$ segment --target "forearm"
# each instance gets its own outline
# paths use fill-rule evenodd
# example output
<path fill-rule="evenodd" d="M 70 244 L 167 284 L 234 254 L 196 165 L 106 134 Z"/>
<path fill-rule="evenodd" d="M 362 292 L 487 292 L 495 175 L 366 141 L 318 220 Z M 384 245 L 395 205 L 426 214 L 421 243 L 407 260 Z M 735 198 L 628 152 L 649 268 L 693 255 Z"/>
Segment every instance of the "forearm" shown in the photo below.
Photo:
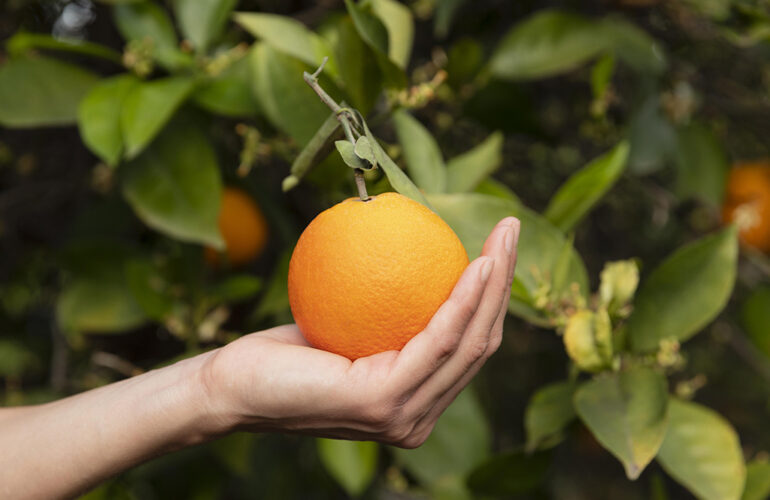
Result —
<path fill-rule="evenodd" d="M 208 440 L 225 431 L 222 418 L 212 413 L 201 371 L 209 353 L 108 386 L 44 405 L 0 410 L 0 498 L 57 498 L 74 496 L 112 475 L 154 456 Z"/>

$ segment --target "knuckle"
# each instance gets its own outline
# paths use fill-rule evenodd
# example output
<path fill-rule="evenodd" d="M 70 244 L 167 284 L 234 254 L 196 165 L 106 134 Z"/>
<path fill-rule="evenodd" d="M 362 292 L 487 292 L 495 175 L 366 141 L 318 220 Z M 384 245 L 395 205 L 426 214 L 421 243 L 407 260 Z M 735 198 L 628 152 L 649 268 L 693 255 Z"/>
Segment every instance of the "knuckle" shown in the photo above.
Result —
<path fill-rule="evenodd" d="M 399 421 L 401 414 L 401 406 L 392 401 L 388 398 L 383 398 L 365 403 L 362 413 L 364 422 L 376 432 L 389 434 L 394 426 Z"/>
<path fill-rule="evenodd" d="M 489 357 L 495 353 L 500 347 L 502 343 L 502 331 L 498 332 L 494 332 L 490 339 L 485 356 Z"/>
<path fill-rule="evenodd" d="M 437 333 L 435 340 L 435 349 L 439 364 L 444 361 L 456 351 L 459 341 L 459 336 L 454 333 L 455 332 L 445 330 Z"/>
<path fill-rule="evenodd" d="M 489 344 L 488 339 L 478 339 L 470 344 L 467 350 L 466 355 L 466 363 L 468 367 L 472 366 L 478 360 L 484 356 L 487 351 Z"/>

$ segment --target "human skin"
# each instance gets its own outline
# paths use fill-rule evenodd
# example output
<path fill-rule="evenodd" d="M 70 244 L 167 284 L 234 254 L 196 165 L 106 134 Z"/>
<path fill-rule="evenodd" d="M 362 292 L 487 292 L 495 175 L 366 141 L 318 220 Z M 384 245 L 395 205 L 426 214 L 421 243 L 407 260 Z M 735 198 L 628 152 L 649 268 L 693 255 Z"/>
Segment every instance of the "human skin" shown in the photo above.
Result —
<path fill-rule="evenodd" d="M 439 416 L 499 347 L 515 265 L 520 221 L 508 217 L 497 224 L 484 245 L 482 255 L 468 266 L 451 294 L 426 327 L 400 351 L 389 351 L 353 361 L 309 346 L 295 325 L 286 325 L 247 335 L 221 348 L 141 375 L 44 405 L 0 409 L 0 498 L 29 499 L 69 498 L 88 490 L 111 476 L 158 455 L 217 438 L 237 430 L 298 433 L 335 438 L 376 441 L 407 448 L 417 447 L 427 439 Z"/>

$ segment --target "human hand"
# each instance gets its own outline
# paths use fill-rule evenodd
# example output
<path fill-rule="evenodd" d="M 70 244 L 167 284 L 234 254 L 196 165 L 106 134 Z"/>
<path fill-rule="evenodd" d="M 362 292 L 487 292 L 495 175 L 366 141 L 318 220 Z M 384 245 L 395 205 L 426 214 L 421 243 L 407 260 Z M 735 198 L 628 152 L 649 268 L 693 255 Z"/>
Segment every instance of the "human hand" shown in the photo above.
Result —
<path fill-rule="evenodd" d="M 310 347 L 296 325 L 286 325 L 245 336 L 217 351 L 206 359 L 202 373 L 207 395 L 207 409 L 221 433 L 236 429 L 290 432 L 337 438 L 378 441 L 406 448 L 417 447 L 425 441 L 441 414 L 500 345 L 514 271 L 520 224 L 510 216 L 498 223 L 486 241 L 481 256 L 467 267 L 450 296 L 423 331 L 417 335 L 400 351 L 389 351 L 351 361 L 344 357 Z"/>

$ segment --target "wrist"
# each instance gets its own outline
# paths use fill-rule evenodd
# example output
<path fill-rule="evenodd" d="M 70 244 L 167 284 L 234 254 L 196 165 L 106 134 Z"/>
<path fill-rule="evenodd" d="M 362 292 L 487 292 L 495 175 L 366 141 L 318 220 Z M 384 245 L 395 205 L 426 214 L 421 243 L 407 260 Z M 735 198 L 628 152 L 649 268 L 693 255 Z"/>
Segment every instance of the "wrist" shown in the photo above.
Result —
<path fill-rule="evenodd" d="M 188 384 L 187 393 L 191 395 L 193 406 L 200 416 L 200 428 L 205 440 L 213 439 L 234 431 L 239 424 L 238 415 L 227 401 L 226 388 L 222 386 L 219 377 L 215 376 L 214 363 L 220 348 L 189 359 L 196 364 L 191 368 L 195 371 L 191 376 L 186 378 Z"/>

